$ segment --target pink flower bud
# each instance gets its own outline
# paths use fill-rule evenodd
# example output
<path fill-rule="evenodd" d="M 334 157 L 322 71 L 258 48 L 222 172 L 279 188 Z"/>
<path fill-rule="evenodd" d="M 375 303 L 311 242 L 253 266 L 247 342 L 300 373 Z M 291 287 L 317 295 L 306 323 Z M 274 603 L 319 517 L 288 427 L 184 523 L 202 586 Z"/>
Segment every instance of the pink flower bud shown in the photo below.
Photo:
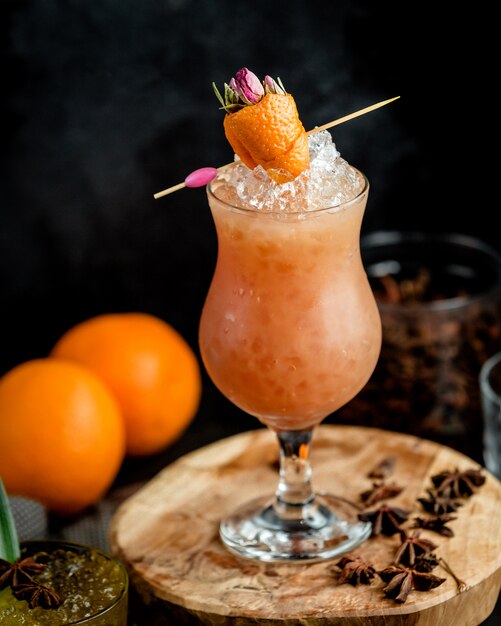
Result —
<path fill-rule="evenodd" d="M 232 91 L 238 96 L 238 86 L 235 80 L 235 78 L 231 78 L 229 82 L 229 86 Z"/>
<path fill-rule="evenodd" d="M 264 86 L 267 93 L 279 94 L 284 95 L 286 94 L 285 90 L 270 76 L 266 75 L 264 79 Z"/>
<path fill-rule="evenodd" d="M 264 95 L 264 90 L 263 86 L 255 74 L 246 68 L 242 68 L 237 72 L 235 77 L 230 80 L 229 86 L 245 104 L 255 104 L 261 100 Z"/>

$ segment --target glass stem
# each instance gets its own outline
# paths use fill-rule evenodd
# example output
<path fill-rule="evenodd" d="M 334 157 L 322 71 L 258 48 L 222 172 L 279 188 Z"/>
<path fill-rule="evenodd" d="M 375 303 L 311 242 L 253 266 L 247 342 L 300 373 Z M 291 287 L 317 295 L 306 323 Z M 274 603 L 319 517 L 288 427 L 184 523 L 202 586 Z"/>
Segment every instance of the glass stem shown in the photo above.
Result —
<path fill-rule="evenodd" d="M 315 496 L 311 483 L 311 468 L 309 460 L 310 447 L 313 429 L 301 431 L 282 431 L 277 433 L 280 449 L 280 476 L 276 495 L 275 510 L 282 518 L 293 519 L 300 519 L 303 515 L 303 507 L 311 503 Z"/>

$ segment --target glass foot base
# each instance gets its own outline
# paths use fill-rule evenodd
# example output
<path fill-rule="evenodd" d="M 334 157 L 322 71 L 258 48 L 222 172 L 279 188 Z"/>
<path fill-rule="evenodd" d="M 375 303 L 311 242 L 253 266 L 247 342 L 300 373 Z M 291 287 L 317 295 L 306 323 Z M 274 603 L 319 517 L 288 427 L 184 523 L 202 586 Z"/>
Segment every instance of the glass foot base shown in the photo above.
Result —
<path fill-rule="evenodd" d="M 220 535 L 223 542 L 230 550 L 242 556 L 263 561 L 319 561 L 339 556 L 353 549 L 367 539 L 371 533 L 371 524 L 358 521 L 356 514 L 359 510 L 346 501 L 331 495 L 322 494 L 316 496 L 312 503 L 298 506 L 294 511 L 290 506 L 281 508 L 280 502 L 275 501 L 271 498 L 260 498 L 247 503 L 233 514 L 221 522 Z"/>

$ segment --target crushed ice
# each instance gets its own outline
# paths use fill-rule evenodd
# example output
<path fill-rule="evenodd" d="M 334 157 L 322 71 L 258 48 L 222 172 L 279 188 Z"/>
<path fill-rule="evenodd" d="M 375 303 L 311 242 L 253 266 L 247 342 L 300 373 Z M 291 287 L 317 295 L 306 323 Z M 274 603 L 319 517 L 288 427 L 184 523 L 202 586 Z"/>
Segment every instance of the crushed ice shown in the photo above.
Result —
<path fill-rule="evenodd" d="M 260 166 L 251 171 L 236 158 L 237 164 L 223 172 L 219 178 L 226 181 L 226 192 L 233 196 L 225 198 L 228 202 L 255 209 L 290 212 L 307 211 L 337 206 L 354 198 L 362 190 L 363 180 L 360 174 L 341 157 L 328 130 L 309 135 L 310 168 L 292 181 L 279 184 L 270 179 L 265 169 Z"/>

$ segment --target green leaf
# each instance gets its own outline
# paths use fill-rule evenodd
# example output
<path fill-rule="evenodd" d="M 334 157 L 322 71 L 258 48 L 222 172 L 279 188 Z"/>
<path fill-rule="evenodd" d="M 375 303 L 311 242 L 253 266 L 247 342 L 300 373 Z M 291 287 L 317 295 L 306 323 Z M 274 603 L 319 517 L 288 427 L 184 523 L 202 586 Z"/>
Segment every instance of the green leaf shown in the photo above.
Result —
<path fill-rule="evenodd" d="M 212 85 L 214 92 L 216 96 L 220 102 L 223 108 L 225 107 L 225 103 L 214 81 L 212 84 Z"/>
<path fill-rule="evenodd" d="M 281 88 L 282 88 L 285 93 L 286 95 L 287 93 L 287 92 L 280 78 L 281 77 L 277 77 L 277 82 Z"/>
<path fill-rule="evenodd" d="M 8 499 L 1 478 L 0 479 L 0 557 L 9 562 L 14 562 L 20 555 L 20 550 L 18 537 Z"/>
<path fill-rule="evenodd" d="M 239 98 L 237 94 L 231 89 L 227 83 L 224 83 L 224 95 L 225 107 L 227 107 L 232 106 L 239 103 Z"/>

